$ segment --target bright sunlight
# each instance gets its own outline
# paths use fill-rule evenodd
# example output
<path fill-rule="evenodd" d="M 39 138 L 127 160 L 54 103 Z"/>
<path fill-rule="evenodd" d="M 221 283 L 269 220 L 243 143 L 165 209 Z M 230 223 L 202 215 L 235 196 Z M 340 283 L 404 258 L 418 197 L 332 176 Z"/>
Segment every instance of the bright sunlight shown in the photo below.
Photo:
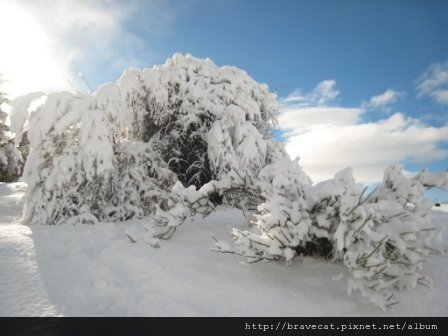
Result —
<path fill-rule="evenodd" d="M 2 44 L 2 51 L 0 54 L 0 74 L 6 93 L 12 97 L 15 97 L 28 92 L 34 91 L 69 88 L 68 69 L 65 65 L 64 59 L 68 59 L 68 55 L 64 55 L 60 53 L 43 28 L 30 12 L 19 6 L 12 4 L 0 3 L 0 32 Z"/>

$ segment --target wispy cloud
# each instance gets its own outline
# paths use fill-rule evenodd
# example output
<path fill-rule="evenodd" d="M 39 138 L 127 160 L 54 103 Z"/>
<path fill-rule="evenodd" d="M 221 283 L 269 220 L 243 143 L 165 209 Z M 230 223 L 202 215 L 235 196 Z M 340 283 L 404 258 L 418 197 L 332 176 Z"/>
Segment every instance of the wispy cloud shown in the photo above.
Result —
<path fill-rule="evenodd" d="M 303 167 L 315 182 L 331 178 L 338 171 L 349 166 L 353 167 L 355 176 L 359 181 L 368 183 L 380 180 L 385 168 L 392 163 L 407 161 L 418 163 L 428 163 L 432 161 L 448 158 L 448 151 L 439 145 L 448 142 L 448 127 L 432 127 L 417 119 L 411 118 L 402 113 L 395 113 L 387 118 L 367 123 L 362 121 L 363 114 L 368 112 L 363 104 L 359 107 L 345 107 L 334 104 L 334 98 L 325 100 L 325 104 L 318 104 L 323 101 L 317 97 L 315 90 L 308 94 L 296 90 L 292 95 L 282 101 L 278 119 L 280 127 L 286 132 L 286 148 L 291 157 L 299 156 Z M 399 94 L 378 95 L 375 101 L 377 106 L 384 106 L 393 101 Z M 333 91 L 338 92 L 334 83 Z"/>
<path fill-rule="evenodd" d="M 394 103 L 399 99 L 405 95 L 404 92 L 400 92 L 392 89 L 388 89 L 383 93 L 372 97 L 369 101 L 364 103 L 363 106 L 367 109 L 386 109 L 389 111 L 391 110 L 387 107 L 390 105 Z"/>
<path fill-rule="evenodd" d="M 323 105 L 333 100 L 338 96 L 340 92 L 336 87 L 336 80 L 324 80 L 317 85 L 311 92 L 305 94 L 299 89 L 296 90 L 283 100 L 282 103 L 297 106 L 302 106 Z"/>
<path fill-rule="evenodd" d="M 441 63 L 435 63 L 431 64 L 427 70 L 417 79 L 415 88 L 417 92 L 417 96 L 421 97 L 425 96 L 430 98 L 442 105 L 448 105 L 448 61 Z"/>

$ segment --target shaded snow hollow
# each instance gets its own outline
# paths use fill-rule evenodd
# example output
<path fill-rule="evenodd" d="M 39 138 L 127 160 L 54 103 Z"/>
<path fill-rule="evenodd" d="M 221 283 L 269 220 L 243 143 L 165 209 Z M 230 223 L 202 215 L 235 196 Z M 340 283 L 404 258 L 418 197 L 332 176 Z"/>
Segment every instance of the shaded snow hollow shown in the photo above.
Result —
<path fill-rule="evenodd" d="M 295 261 L 291 267 L 276 262 L 248 264 L 240 257 L 209 251 L 214 245 L 211 234 L 222 240 L 229 240 L 232 227 L 245 228 L 247 221 L 239 210 L 221 208 L 205 219 L 197 218 L 181 226 L 171 240 L 162 242 L 160 249 L 154 249 L 143 242 L 131 243 L 125 232 L 138 232 L 142 226 L 138 220 L 120 223 L 101 223 L 96 225 L 24 226 L 19 223 L 22 206 L 20 200 L 25 188 L 23 183 L 8 184 L 0 183 L 0 316 L 254 316 L 448 316 L 448 258 L 442 255 L 432 256 L 425 265 L 426 273 L 434 279 L 434 285 L 431 289 L 420 287 L 400 295 L 400 303 L 384 314 L 357 295 L 347 296 L 346 281 L 332 279 L 345 270 L 345 266 L 310 257 Z M 448 205 L 433 210 L 433 221 L 438 226 L 448 226 Z"/>

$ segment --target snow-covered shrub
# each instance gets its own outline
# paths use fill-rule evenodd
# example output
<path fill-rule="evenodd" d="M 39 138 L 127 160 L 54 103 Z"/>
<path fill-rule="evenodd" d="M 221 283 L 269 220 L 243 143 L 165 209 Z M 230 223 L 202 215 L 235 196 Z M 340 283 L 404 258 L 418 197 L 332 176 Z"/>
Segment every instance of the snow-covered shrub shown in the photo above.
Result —
<path fill-rule="evenodd" d="M 9 127 L 6 125 L 7 113 L 2 110 L 2 105 L 5 101 L 1 92 L 0 93 L 0 143 L 3 143 L 9 140 L 8 131 L 9 133 Z"/>
<path fill-rule="evenodd" d="M 237 229 L 233 230 L 234 241 L 232 246 L 218 241 L 216 247 L 218 251 L 233 253 L 246 257 L 249 261 L 268 260 L 283 260 L 289 263 L 298 255 L 317 255 L 336 261 L 341 261 L 347 266 L 349 283 L 349 292 L 356 288 L 366 298 L 382 310 L 397 302 L 395 290 L 415 287 L 418 284 L 429 285 L 430 279 L 419 272 L 428 254 L 441 252 L 441 232 L 432 227 L 430 213 L 432 202 L 422 199 L 425 184 L 430 185 L 446 186 L 448 179 L 448 173 L 429 176 L 427 172 L 411 179 L 405 178 L 397 166 L 391 166 L 385 173 L 383 183 L 369 195 L 364 195 L 365 190 L 355 183 L 349 168 L 337 174 L 334 179 L 313 185 L 295 162 L 283 162 L 279 161 L 264 168 L 260 175 L 259 186 L 265 199 L 251 219 L 253 230 L 245 231 Z"/>
<path fill-rule="evenodd" d="M 141 71 L 133 69 L 126 71 L 116 84 L 106 84 L 93 94 L 64 92 L 51 94 L 33 93 L 20 98 L 14 103 L 12 129 L 16 136 L 16 143 L 22 142 L 25 134 L 31 148 L 23 179 L 28 183 L 24 218 L 29 222 L 58 223 L 69 221 L 94 222 L 98 220 L 120 220 L 152 214 L 161 227 L 181 205 L 189 212 L 189 207 L 179 185 L 174 193 L 168 191 L 178 179 L 185 188 L 192 185 L 198 190 L 208 182 L 215 184 L 238 180 L 224 191 L 223 187 L 207 196 L 212 205 L 225 201 L 243 208 L 249 208 L 253 197 L 246 192 L 261 169 L 277 158 L 286 156 L 284 149 L 272 140 L 273 113 L 276 108 L 275 95 L 269 92 L 267 86 L 258 84 L 243 71 L 233 67 L 218 67 L 209 60 L 202 60 L 189 56 L 176 55 L 163 65 Z"/>
<path fill-rule="evenodd" d="M 113 84 L 105 84 L 93 94 L 62 92 L 48 95 L 34 95 L 26 97 L 13 108 L 14 129 L 20 137 L 28 120 L 29 124 L 27 134 L 31 147 L 31 151 L 25 167 L 24 180 L 28 185 L 25 197 L 24 220 L 28 223 L 58 224 L 64 222 L 78 222 L 93 223 L 98 221 L 123 220 L 148 214 L 159 206 L 164 206 L 163 198 L 174 179 L 167 170 L 166 165 L 160 157 L 148 144 L 138 143 L 128 143 L 120 138 L 125 125 L 126 111 L 122 102 L 119 88 Z"/>
<path fill-rule="evenodd" d="M 31 96 L 13 108 L 13 119 L 26 121 L 30 103 L 34 102 L 34 109 L 29 117 L 29 127 L 27 135 L 32 149 L 26 162 L 23 179 L 28 185 L 24 213 L 25 221 L 31 223 L 57 224 L 71 218 L 76 218 L 86 222 L 95 222 L 94 212 L 104 207 L 103 197 L 109 197 L 113 186 L 111 182 L 114 164 L 112 130 L 117 116 L 112 113 L 120 112 L 110 106 L 104 106 L 105 94 L 113 88 L 106 86 L 99 89 L 95 95 L 67 92 Z M 20 136 L 22 132 L 15 132 Z"/>
<path fill-rule="evenodd" d="M 349 282 L 349 290 L 354 289 L 360 290 L 363 296 L 382 309 L 398 302 L 393 291 L 416 287 L 417 284 L 430 285 L 431 279 L 420 273 L 423 264 L 429 254 L 438 253 L 442 248 L 442 241 L 441 232 L 432 226 L 430 211 L 434 203 L 422 198 L 425 190 L 419 179 L 409 179 L 404 177 L 399 167 L 395 165 L 388 168 L 385 172 L 383 182 L 371 195 L 349 207 L 343 214 L 351 214 L 345 221 L 345 225 L 339 226 L 335 236 L 339 255 L 343 256 L 344 264 L 348 267 L 350 275 Z M 448 175 L 444 175 L 445 183 L 448 179 Z"/>
<path fill-rule="evenodd" d="M 17 149 L 12 141 L 5 142 L 7 143 L 0 144 L 0 182 L 13 182 L 18 180 L 22 173 L 24 163 L 22 157 L 21 152 Z"/>
<path fill-rule="evenodd" d="M 272 161 L 275 156 L 284 155 L 272 141 L 271 133 L 273 122 L 273 113 L 277 107 L 274 94 L 270 93 L 267 86 L 258 84 L 243 71 L 234 67 L 217 67 L 210 59 L 202 60 L 193 57 L 176 54 L 163 65 L 141 71 L 134 69 L 126 71 L 118 82 L 131 119 L 130 138 L 146 142 L 152 140 L 162 154 L 169 167 L 178 177 L 184 186 L 195 185 L 197 189 L 212 180 L 220 180 L 233 169 L 245 176 L 256 176 L 259 170 Z"/>
<path fill-rule="evenodd" d="M 16 181 L 21 176 L 23 168 L 24 163 L 20 151 L 15 147 L 10 130 L 7 124 L 6 125 L 7 116 L 6 112 L 2 111 L 2 104 L 7 101 L 4 95 L 1 91 L 0 94 L 0 182 L 12 182 Z"/>

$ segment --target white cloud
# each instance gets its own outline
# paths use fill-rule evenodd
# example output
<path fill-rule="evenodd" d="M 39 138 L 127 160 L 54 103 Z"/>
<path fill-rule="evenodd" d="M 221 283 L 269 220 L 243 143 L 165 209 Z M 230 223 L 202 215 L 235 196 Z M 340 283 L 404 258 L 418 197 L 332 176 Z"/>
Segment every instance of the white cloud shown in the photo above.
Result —
<path fill-rule="evenodd" d="M 290 105 L 299 106 L 323 105 L 333 100 L 338 96 L 340 92 L 336 88 L 336 81 L 332 80 L 326 80 L 319 83 L 314 89 L 314 90 L 306 94 L 302 94 L 301 90 L 296 90 L 283 100 L 281 103 Z"/>
<path fill-rule="evenodd" d="M 388 105 L 395 103 L 398 99 L 404 95 L 404 93 L 400 92 L 390 89 L 388 89 L 383 93 L 373 97 L 368 102 L 364 104 L 365 107 L 371 109 L 379 108 L 383 108 L 387 106 Z"/>
<path fill-rule="evenodd" d="M 281 109 L 278 117 L 279 125 L 287 133 L 286 149 L 292 158 L 299 156 L 301 164 L 315 182 L 331 178 L 339 171 L 349 166 L 353 167 L 355 177 L 361 182 L 367 183 L 376 182 L 380 180 L 384 171 L 390 164 L 408 161 L 419 163 L 429 163 L 433 161 L 448 158 L 448 150 L 439 147 L 439 143 L 448 142 L 448 127 L 431 127 L 419 120 L 407 117 L 402 113 L 396 113 L 386 119 L 368 123 L 362 122 L 363 113 L 368 113 L 361 107 L 350 107 L 320 105 L 316 103 L 320 99 L 313 99 L 313 106 L 308 94 L 300 94 L 301 99 L 295 99 L 283 100 L 280 105 Z M 295 90 L 295 96 L 301 91 Z M 331 103 L 330 99 L 325 103 Z"/>
<path fill-rule="evenodd" d="M 425 96 L 430 98 L 442 105 L 448 105 L 448 61 L 441 63 L 435 63 L 431 64 L 425 72 L 417 79 L 416 84 L 416 90 L 419 97 Z"/>
<path fill-rule="evenodd" d="M 292 135 L 302 133 L 317 125 L 332 125 L 341 126 L 353 124 L 360 120 L 360 116 L 363 110 L 359 108 L 348 108 L 342 107 L 320 106 L 294 107 L 287 107 L 283 106 L 280 115 L 277 117 L 278 121 L 282 128 Z"/>
<path fill-rule="evenodd" d="M 443 105 L 448 105 L 448 89 L 444 90 L 438 90 L 432 93 L 433 96 L 436 101 Z"/>
<path fill-rule="evenodd" d="M 336 88 L 336 81 L 332 80 L 325 80 L 318 84 L 312 93 L 314 96 L 318 104 L 325 104 L 333 100 L 338 96 L 340 92 Z"/>
<path fill-rule="evenodd" d="M 396 113 L 387 119 L 372 123 L 339 126 L 337 125 L 318 126 L 311 128 L 309 132 L 290 137 L 285 148 L 292 157 L 301 156 L 301 163 L 315 181 L 331 178 L 338 171 L 348 166 L 353 167 L 355 175 L 358 179 L 364 182 L 374 182 L 380 180 L 383 172 L 388 165 L 406 160 L 422 163 L 428 163 L 434 160 L 440 160 L 448 157 L 448 150 L 438 148 L 437 144 L 448 139 L 448 127 L 437 128 L 427 126 L 414 119 L 406 118 L 402 113 Z"/>
<path fill-rule="evenodd" d="M 281 127 L 291 135 L 299 134 L 305 132 L 311 127 L 318 125 L 350 125 L 359 121 L 364 109 L 356 107 L 355 108 L 335 106 L 331 104 L 339 94 L 340 92 L 336 87 L 336 81 L 332 80 L 326 80 L 319 83 L 310 93 L 303 93 L 299 90 L 296 90 L 279 103 L 281 112 L 277 118 Z"/>

